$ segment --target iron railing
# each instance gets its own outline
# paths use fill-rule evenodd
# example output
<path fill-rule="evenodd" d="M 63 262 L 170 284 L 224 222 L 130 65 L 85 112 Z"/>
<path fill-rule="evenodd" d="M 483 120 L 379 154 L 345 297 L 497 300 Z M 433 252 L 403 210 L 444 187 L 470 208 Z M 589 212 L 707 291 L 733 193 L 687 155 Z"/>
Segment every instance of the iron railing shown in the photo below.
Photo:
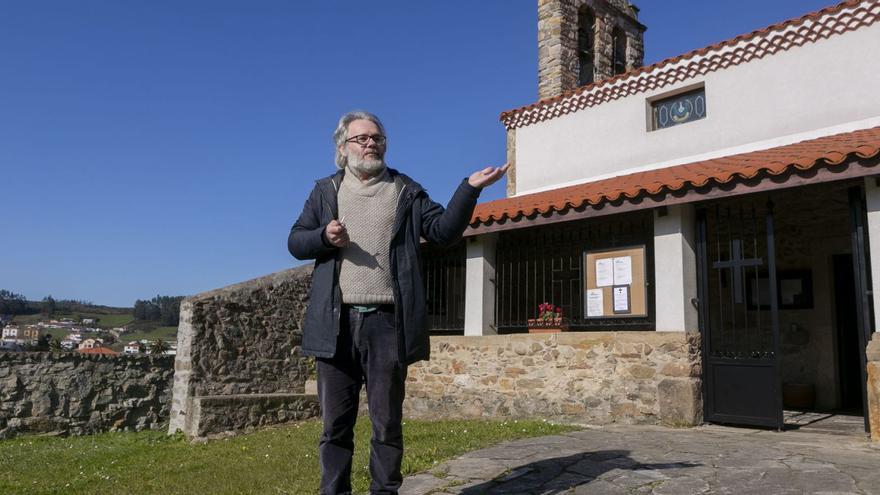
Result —
<path fill-rule="evenodd" d="M 428 328 L 431 334 L 463 334 L 464 326 L 465 296 L 465 268 L 466 250 L 464 241 L 461 241 L 450 247 L 441 247 L 434 245 L 426 244 L 422 245 L 422 269 L 426 292 Z"/>
<path fill-rule="evenodd" d="M 612 219 L 591 219 L 504 232 L 499 234 L 496 263 L 496 326 L 499 333 L 515 333 L 527 331 L 527 319 L 536 317 L 538 304 L 548 302 L 560 306 L 568 319 L 571 330 L 654 330 L 653 219 L 651 212 L 641 212 Z M 586 251 L 616 248 L 643 244 L 646 248 L 646 295 L 648 302 L 648 317 L 585 318 L 584 301 L 584 255 Z"/>

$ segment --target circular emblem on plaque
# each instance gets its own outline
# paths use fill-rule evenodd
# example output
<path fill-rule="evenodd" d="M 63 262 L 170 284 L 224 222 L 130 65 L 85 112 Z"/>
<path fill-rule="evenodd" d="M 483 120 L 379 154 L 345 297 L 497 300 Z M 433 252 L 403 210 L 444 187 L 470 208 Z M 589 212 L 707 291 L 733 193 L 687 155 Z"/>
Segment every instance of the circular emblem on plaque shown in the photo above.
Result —
<path fill-rule="evenodd" d="M 688 120 L 694 111 L 692 102 L 688 100 L 681 100 L 672 104 L 670 110 L 670 117 L 677 125 Z"/>

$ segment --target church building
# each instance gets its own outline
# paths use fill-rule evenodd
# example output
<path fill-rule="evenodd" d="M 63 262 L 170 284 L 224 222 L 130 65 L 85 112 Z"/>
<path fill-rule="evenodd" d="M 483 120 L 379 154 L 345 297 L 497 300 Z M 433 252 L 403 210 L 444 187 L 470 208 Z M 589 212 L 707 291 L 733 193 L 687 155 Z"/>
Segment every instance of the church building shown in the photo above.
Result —
<path fill-rule="evenodd" d="M 565 344 L 582 362 L 572 368 L 590 370 L 597 354 L 581 342 L 598 338 L 607 347 L 615 374 L 630 373 L 634 381 L 660 373 L 638 363 L 649 358 L 642 343 L 671 339 L 691 345 L 688 356 L 665 358 L 656 369 L 676 370 L 680 358 L 699 413 L 692 421 L 784 428 L 786 410 L 847 412 L 871 421 L 880 436 L 880 410 L 869 414 L 872 387 L 879 388 L 880 376 L 871 376 L 870 342 L 880 346 L 875 324 L 880 295 L 871 285 L 880 274 L 880 236 L 880 69 L 880 0 L 851 0 L 646 66 L 638 8 L 624 0 L 538 0 L 538 101 L 500 114 L 507 133 L 508 197 L 478 205 L 461 244 L 446 250 L 426 245 L 424 259 L 430 317 L 437 345 L 430 362 L 416 367 L 414 381 L 429 379 L 433 359 L 469 348 L 500 345 L 503 339 L 532 338 L 541 346 Z M 458 374 L 436 387 L 485 385 L 510 392 L 502 410 L 523 407 L 523 414 L 540 410 L 521 401 L 533 383 L 502 367 L 497 376 L 467 377 L 449 356 Z M 632 421 L 676 405 L 681 390 L 654 384 L 657 400 L 628 403 L 624 395 L 611 407 Z M 604 407 L 590 401 L 591 388 L 546 375 L 555 362 L 548 357 L 536 379 L 585 396 L 578 407 L 560 406 L 560 414 Z M 413 407 L 439 407 L 418 400 L 426 384 L 412 386 Z M 648 380 L 625 394 L 647 394 Z M 535 349 L 524 339 L 523 360 Z"/>

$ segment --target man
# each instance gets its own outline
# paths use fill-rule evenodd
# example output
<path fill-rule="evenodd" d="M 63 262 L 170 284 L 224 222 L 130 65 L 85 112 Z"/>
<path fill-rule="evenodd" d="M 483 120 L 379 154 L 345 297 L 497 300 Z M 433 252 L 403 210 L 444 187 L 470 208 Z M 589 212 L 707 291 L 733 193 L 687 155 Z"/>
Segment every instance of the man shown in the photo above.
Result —
<path fill-rule="evenodd" d="M 403 480 L 400 471 L 403 449 L 401 420 L 407 365 L 429 357 L 424 287 L 420 271 L 420 238 L 443 245 L 458 241 L 469 221 L 481 189 L 499 180 L 509 167 L 487 167 L 461 182 L 446 209 L 431 200 L 420 184 L 384 164 L 387 140 L 382 122 L 368 112 L 352 112 L 342 116 L 334 134 L 338 172 L 317 182 L 288 238 L 288 249 L 297 259 L 315 259 L 309 305 L 305 317 L 302 348 L 304 354 L 317 357 L 318 391 L 324 425 L 319 447 L 322 494 L 349 494 L 353 446 L 353 433 L 361 386 L 365 383 L 373 433 L 370 453 L 371 494 L 396 494 Z"/>

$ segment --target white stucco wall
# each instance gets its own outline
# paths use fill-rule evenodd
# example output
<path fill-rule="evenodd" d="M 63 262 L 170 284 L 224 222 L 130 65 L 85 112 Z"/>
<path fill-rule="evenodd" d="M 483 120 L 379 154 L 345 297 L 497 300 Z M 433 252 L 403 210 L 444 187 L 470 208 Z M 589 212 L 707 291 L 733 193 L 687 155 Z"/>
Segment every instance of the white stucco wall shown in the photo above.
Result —
<path fill-rule="evenodd" d="M 867 220 L 867 232 L 869 248 L 868 247 L 869 254 L 872 285 L 873 313 L 874 329 L 880 327 L 877 323 L 880 319 L 877 313 L 880 312 L 880 188 L 876 177 L 869 177 L 864 180 L 865 185 Z"/>
<path fill-rule="evenodd" d="M 695 229 L 694 206 L 687 204 L 670 207 L 662 217 L 657 209 L 654 214 L 655 298 L 655 326 L 657 331 L 682 331 L 695 332 L 699 331 L 698 312 L 692 301 L 697 298 L 697 286 L 695 244 Z"/>
<path fill-rule="evenodd" d="M 495 318 L 495 265 L 497 234 L 488 234 L 483 236 L 472 237 L 467 240 L 466 265 L 465 314 L 464 335 L 469 336 L 492 335 L 497 334 L 494 324 Z"/>
<path fill-rule="evenodd" d="M 516 132 L 516 195 L 595 180 L 645 169 L 652 169 L 737 153 L 769 148 L 822 136 L 880 125 L 880 72 L 873 61 L 880 55 L 880 27 L 879 23 L 760 59 L 686 80 L 670 86 L 608 102 L 560 117 L 519 128 Z M 700 83 L 704 83 L 707 100 L 707 118 L 656 132 L 647 130 L 648 99 Z"/>

